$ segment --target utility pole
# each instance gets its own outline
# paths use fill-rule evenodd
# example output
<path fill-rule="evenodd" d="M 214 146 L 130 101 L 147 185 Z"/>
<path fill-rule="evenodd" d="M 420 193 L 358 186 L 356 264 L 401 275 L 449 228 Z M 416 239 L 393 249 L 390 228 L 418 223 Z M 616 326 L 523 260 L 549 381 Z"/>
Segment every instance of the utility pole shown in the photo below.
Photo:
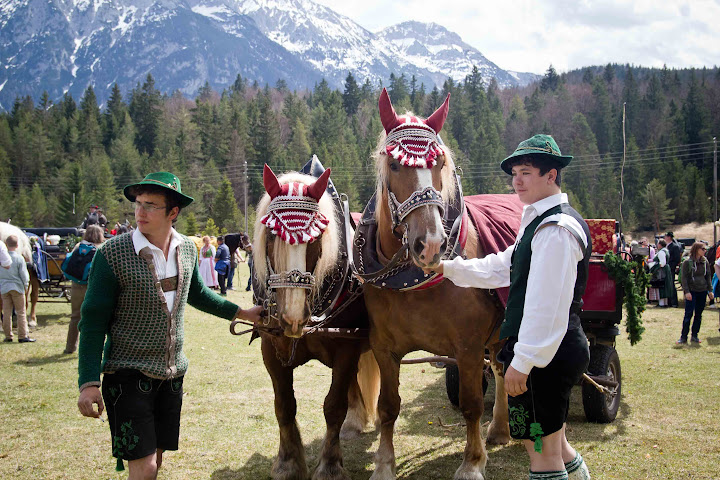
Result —
<path fill-rule="evenodd" d="M 713 198 L 714 204 L 713 227 L 714 236 L 713 245 L 717 244 L 717 227 L 716 223 L 719 219 L 718 220 L 718 216 L 717 181 L 717 137 L 713 137 L 714 148 L 713 163 Z"/>
<path fill-rule="evenodd" d="M 620 177 L 621 189 L 620 207 L 619 211 L 620 215 L 620 224 L 622 228 L 624 221 L 622 207 L 624 199 L 624 181 L 623 177 L 624 173 L 624 169 L 626 158 L 626 135 L 625 131 L 626 109 L 626 104 L 624 101 L 623 106 L 622 126 L 623 134 L 623 158 Z"/>
<path fill-rule="evenodd" d="M 248 189 L 248 179 L 247 164 L 247 160 L 244 160 L 244 210 L 245 224 L 245 228 L 244 232 L 249 235 L 248 232 L 248 213 L 247 209 Z"/>

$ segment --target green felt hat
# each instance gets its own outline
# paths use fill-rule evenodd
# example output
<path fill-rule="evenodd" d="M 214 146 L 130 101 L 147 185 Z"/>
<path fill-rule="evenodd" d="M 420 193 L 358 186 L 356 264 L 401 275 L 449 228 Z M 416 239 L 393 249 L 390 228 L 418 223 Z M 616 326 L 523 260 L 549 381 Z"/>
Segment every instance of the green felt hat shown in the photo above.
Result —
<path fill-rule="evenodd" d="M 520 143 L 514 152 L 502 161 L 500 166 L 507 174 L 511 174 L 510 160 L 514 158 L 529 155 L 542 155 L 557 162 L 559 168 L 563 168 L 569 164 L 573 157 L 566 155 L 562 155 L 558 146 L 552 136 L 544 134 L 537 134 L 532 137 Z"/>
<path fill-rule="evenodd" d="M 124 187 L 124 194 L 128 200 L 135 202 L 135 195 L 133 192 L 133 188 L 143 185 L 153 185 L 162 187 L 166 189 L 178 198 L 181 207 L 185 207 L 191 204 L 194 200 L 193 198 L 182 193 L 180 180 L 177 176 L 169 172 L 156 172 L 148 174 L 142 181 Z"/>

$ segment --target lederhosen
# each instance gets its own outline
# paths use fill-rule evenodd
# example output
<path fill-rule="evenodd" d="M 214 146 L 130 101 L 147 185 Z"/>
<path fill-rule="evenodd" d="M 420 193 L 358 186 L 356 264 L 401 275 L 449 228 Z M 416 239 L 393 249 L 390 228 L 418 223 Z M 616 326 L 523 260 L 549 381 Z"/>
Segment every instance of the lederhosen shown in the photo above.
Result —
<path fill-rule="evenodd" d="M 544 368 L 532 367 L 527 383 L 528 390 L 524 394 L 509 398 L 509 414 L 511 437 L 518 439 L 534 439 L 559 431 L 567 419 L 571 389 L 579 382 L 589 363 L 589 346 L 581 324 L 579 314 L 582 308 L 582 298 L 587 282 L 591 249 L 589 228 L 583 218 L 566 202 L 550 209 L 532 221 L 525 230 L 523 236 L 517 242 L 512 256 L 510 274 L 510 289 L 505 319 L 500 329 L 500 337 L 509 339 L 498 357 L 507 369 L 512 361 L 524 310 L 525 298 L 532 254 L 531 242 L 538 228 L 554 225 L 567 229 L 576 238 L 584 252 L 583 259 L 578 263 L 574 294 L 569 313 L 568 330 L 551 362 Z M 560 212 L 576 219 L 583 229 L 588 243 L 587 248 L 580 236 L 570 227 L 563 225 L 563 220 L 547 222 L 540 226 L 545 219 Z M 532 433 L 530 424 L 535 424 Z M 538 436 L 538 423 L 541 431 Z"/>

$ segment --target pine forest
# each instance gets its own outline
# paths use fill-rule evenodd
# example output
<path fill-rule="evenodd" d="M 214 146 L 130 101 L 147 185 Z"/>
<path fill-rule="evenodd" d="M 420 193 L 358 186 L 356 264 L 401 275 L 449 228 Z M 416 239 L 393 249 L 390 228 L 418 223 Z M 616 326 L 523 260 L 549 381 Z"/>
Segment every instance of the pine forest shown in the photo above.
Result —
<path fill-rule="evenodd" d="M 376 103 L 381 86 L 360 82 L 349 72 L 343 90 L 334 90 L 323 80 L 310 91 L 293 92 L 281 81 L 273 86 L 255 84 L 241 77 L 219 93 L 206 84 L 192 100 L 177 92 L 158 92 L 151 75 L 129 92 L 121 92 L 116 85 L 105 105 L 100 105 L 91 86 L 78 101 L 67 94 L 54 102 L 45 94 L 38 98 L 17 98 L 10 112 L 0 113 L 0 217 L 22 227 L 79 226 L 91 203 L 102 206 L 110 222 L 132 220 L 132 210 L 121 189 L 152 171 L 169 170 L 180 176 L 184 191 L 197 200 L 182 215 L 177 229 L 186 234 L 244 230 L 245 221 L 254 222 L 253 206 L 263 192 L 261 167 L 267 162 L 277 173 L 298 169 L 314 154 L 333 171 L 332 178 L 339 190 L 347 194 L 353 210 L 361 210 L 375 188 L 372 157 L 382 129 Z M 622 218 L 624 229 L 660 230 L 674 223 L 711 221 L 712 205 L 714 136 L 720 132 L 720 69 L 652 69 L 610 64 L 558 74 L 551 65 L 541 80 L 526 87 L 500 90 L 495 82 L 485 83 L 476 69 L 460 84 L 448 79 L 441 88 L 430 88 L 403 74 L 390 76 L 386 86 L 398 113 L 431 114 L 450 92 L 450 114 L 440 136 L 454 152 L 465 194 L 512 192 L 509 179 L 499 168 L 499 162 L 523 140 L 538 132 L 554 135 L 563 153 L 576 157 L 562 173 L 563 190 L 569 194 L 571 203 L 587 218 Z"/>

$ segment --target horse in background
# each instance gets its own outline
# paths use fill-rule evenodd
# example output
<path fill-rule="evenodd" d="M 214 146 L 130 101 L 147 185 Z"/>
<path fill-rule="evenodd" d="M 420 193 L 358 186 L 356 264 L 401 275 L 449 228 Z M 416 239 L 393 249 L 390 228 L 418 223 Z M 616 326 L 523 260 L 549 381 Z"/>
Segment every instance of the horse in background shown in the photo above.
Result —
<path fill-rule="evenodd" d="M 384 88 L 378 103 L 384 131 L 374 155 L 377 181 L 376 192 L 366 209 L 355 237 L 355 264 L 364 268 L 364 295 L 371 322 L 370 342 L 381 371 L 381 389 L 379 401 L 380 442 L 375 460 L 376 468 L 370 480 L 395 479 L 396 471 L 393 437 L 394 426 L 400 410 L 399 375 L 401 358 L 412 351 L 423 350 L 455 358 L 460 372 L 460 407 L 467 426 L 467 441 L 462 463 L 453 476 L 457 480 L 480 480 L 484 478 L 487 454 L 481 434 L 481 419 L 484 409 L 482 384 L 485 347 L 489 348 L 496 381 L 496 394 L 492 420 L 488 432 L 488 442 L 503 444 L 510 440 L 507 397 L 504 387 L 502 365 L 497 362 L 496 355 L 500 350 L 499 327 L 504 314 L 502 305 L 486 290 L 458 287 L 436 274 L 424 274 L 422 268 L 434 267 L 449 254 L 465 254 L 468 258 L 483 257 L 478 235 L 471 222 L 464 222 L 464 206 L 451 151 L 438 137 L 448 112 L 449 98 L 425 121 L 411 114 L 398 117 Z M 458 225 L 466 224 L 467 239 L 463 249 L 459 242 L 448 243 L 449 233 Z M 453 209 L 460 214 L 450 225 L 444 224 L 448 211 Z M 394 289 L 389 288 L 392 279 L 402 275 L 406 277 Z M 368 265 L 371 259 L 381 267 L 376 273 L 370 273 Z M 376 256 L 366 254 L 369 247 Z"/>
<path fill-rule="evenodd" d="M 17 251 L 25 260 L 28 265 L 28 270 L 30 278 L 29 288 L 26 292 L 26 310 L 28 305 L 30 306 L 27 314 L 29 327 L 33 328 L 37 326 L 36 305 L 38 301 L 40 288 L 40 282 L 33 264 L 31 243 L 28 235 L 18 227 L 5 222 L 0 222 L 0 240 L 5 242 L 8 236 L 15 235 L 18 239 L 18 246 Z M 0 298 L 0 311 L 2 306 L 2 302 Z"/>
<path fill-rule="evenodd" d="M 333 337 L 310 332 L 311 316 L 318 313 L 316 306 L 326 304 L 326 285 L 343 280 L 342 270 L 348 259 L 341 254 L 341 239 L 344 234 L 344 217 L 326 191 L 330 169 L 317 178 L 297 173 L 285 174 L 278 179 L 265 165 L 264 182 L 267 192 L 259 202 L 254 232 L 253 252 L 255 271 L 253 282 L 255 297 L 266 305 L 268 315 L 266 325 L 258 327 L 264 364 L 272 380 L 275 397 L 275 411 L 280 433 L 279 451 L 271 472 L 273 479 L 306 479 L 309 474 L 296 417 L 297 407 L 293 389 L 293 369 L 315 358 L 332 369 L 332 383 L 323 404 L 327 429 L 312 479 L 350 479 L 343 467 L 340 436 L 351 437 L 363 431 L 364 427 L 375 419 L 379 386 L 379 373 L 366 337 Z M 362 296 L 358 296 L 330 322 L 335 329 L 367 327 L 367 317 Z M 322 314 L 335 315 L 327 309 Z"/>

